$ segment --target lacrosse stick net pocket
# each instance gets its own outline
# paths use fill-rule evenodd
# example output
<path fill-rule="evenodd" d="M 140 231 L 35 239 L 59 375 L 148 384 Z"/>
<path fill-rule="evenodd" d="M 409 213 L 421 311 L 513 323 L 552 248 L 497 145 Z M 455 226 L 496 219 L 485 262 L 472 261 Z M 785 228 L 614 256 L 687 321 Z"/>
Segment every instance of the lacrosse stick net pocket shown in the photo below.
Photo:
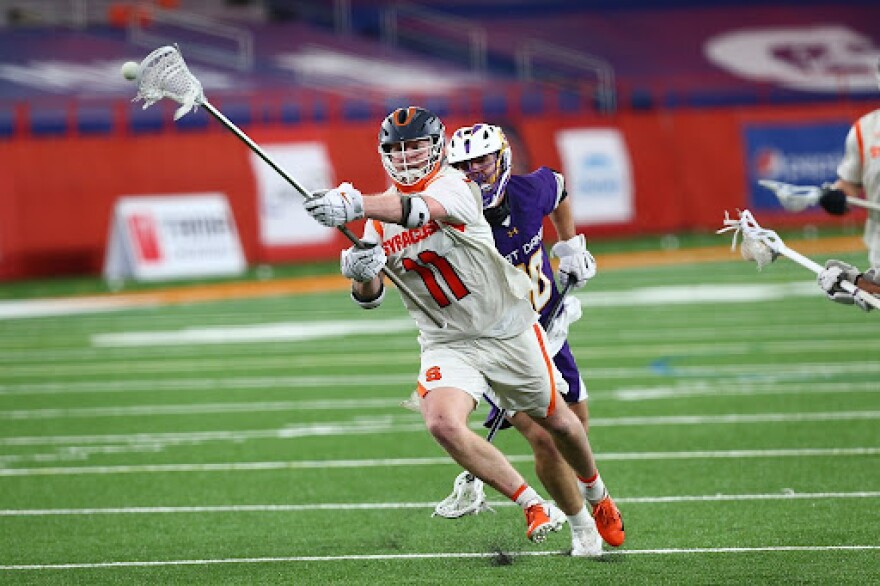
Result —
<path fill-rule="evenodd" d="M 195 109 L 205 101 L 202 85 L 199 81 L 189 70 L 178 48 L 174 46 L 164 46 L 151 52 L 140 64 L 140 71 L 138 79 L 138 92 L 133 101 L 144 100 L 143 109 L 145 109 L 164 98 L 169 98 L 181 105 L 174 114 L 175 121 L 190 111 Z"/>
<path fill-rule="evenodd" d="M 495 511 L 487 504 L 482 481 L 464 470 L 455 480 L 452 493 L 439 503 L 436 506 L 432 516 L 438 516 L 451 519 L 459 518 L 466 515 L 477 514 L 484 511 Z"/>
<path fill-rule="evenodd" d="M 756 262 L 759 271 L 765 266 L 771 264 L 778 256 L 778 248 L 782 241 L 774 231 L 763 229 L 748 210 L 739 212 L 739 219 L 731 219 L 726 211 L 725 214 L 724 227 L 716 231 L 717 234 L 733 231 L 733 237 L 731 250 L 736 250 L 739 235 L 742 234 L 742 243 L 740 249 L 740 253 L 745 260 Z"/>

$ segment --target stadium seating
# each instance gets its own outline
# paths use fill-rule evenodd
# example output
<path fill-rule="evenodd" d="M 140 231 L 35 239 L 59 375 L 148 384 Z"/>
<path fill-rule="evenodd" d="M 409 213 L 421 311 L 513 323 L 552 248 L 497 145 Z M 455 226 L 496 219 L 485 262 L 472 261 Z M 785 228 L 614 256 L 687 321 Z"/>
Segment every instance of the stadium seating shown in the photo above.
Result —
<path fill-rule="evenodd" d="M 241 126 L 262 122 L 293 124 L 338 118 L 355 122 L 377 117 L 401 96 L 410 95 L 442 114 L 478 111 L 486 117 L 603 110 L 593 94 L 575 77 L 570 85 L 519 82 L 513 75 L 518 48 L 525 39 L 539 39 L 604 59 L 612 65 L 621 109 L 694 108 L 810 103 L 871 98 L 876 94 L 840 85 L 840 89 L 822 92 L 779 87 L 762 80 L 735 75 L 710 62 L 705 54 L 707 43 L 721 33 L 747 26 L 818 26 L 833 23 L 876 38 L 876 8 L 871 3 L 852 0 L 830 5 L 806 0 L 796 10 L 784 3 L 744 1 L 750 8 L 734 8 L 730 2 L 676 2 L 674 8 L 661 8 L 645 0 L 624 1 L 611 10 L 601 1 L 504 2 L 499 0 L 451 1 L 430 7 L 463 18 L 488 30 L 488 70 L 477 74 L 465 64 L 452 62 L 441 52 L 429 56 L 402 44 L 392 49 L 377 41 L 374 27 L 387 3 L 371 0 L 351 1 L 353 31 L 375 35 L 337 34 L 321 18 L 274 22 L 247 22 L 240 25 L 254 37 L 255 67 L 248 71 L 204 60 L 195 50 L 187 59 L 193 71 L 205 80 L 206 95 L 222 104 L 225 115 Z M 95 27 L 83 30 L 58 29 L 49 38 L 32 30 L 9 29 L 0 36 L 0 50 L 10 70 L 0 81 L 0 136 L 11 136 L 20 129 L 11 113 L 17 104 L 38 99 L 42 106 L 30 108 L 25 128 L 36 136 L 49 136 L 72 132 L 95 134 L 112 132 L 119 122 L 133 132 L 155 132 L 170 128 L 197 130 L 208 126 L 204 115 L 187 116 L 176 125 L 163 123 L 164 111 L 79 104 L 81 96 L 119 102 L 131 100 L 134 88 L 118 76 L 118 64 L 147 51 L 129 42 L 123 30 Z M 176 37 L 184 52 L 201 42 L 198 35 Z M 279 106 L 263 110 L 254 103 L 257 97 L 271 99 Z M 418 51 L 430 50 L 429 44 L 421 43 Z M 270 13 L 276 3 L 266 2 Z"/>

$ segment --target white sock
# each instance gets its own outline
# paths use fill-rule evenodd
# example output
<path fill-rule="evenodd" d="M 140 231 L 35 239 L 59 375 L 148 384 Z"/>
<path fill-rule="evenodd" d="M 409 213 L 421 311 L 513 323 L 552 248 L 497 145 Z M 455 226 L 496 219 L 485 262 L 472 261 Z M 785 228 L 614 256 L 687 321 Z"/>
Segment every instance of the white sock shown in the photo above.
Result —
<path fill-rule="evenodd" d="M 585 479 L 579 476 L 578 479 L 581 485 L 585 498 L 591 505 L 595 505 L 604 498 L 607 494 L 606 488 L 598 472 L 591 478 Z"/>
<path fill-rule="evenodd" d="M 585 504 L 576 515 L 567 515 L 568 521 L 573 532 L 575 531 L 582 530 L 589 528 L 592 523 L 592 517 Z"/>
<path fill-rule="evenodd" d="M 512 495 L 511 499 L 515 501 L 518 505 L 524 509 L 535 504 L 544 502 L 543 500 L 534 489 L 525 484 L 524 484 Z"/>

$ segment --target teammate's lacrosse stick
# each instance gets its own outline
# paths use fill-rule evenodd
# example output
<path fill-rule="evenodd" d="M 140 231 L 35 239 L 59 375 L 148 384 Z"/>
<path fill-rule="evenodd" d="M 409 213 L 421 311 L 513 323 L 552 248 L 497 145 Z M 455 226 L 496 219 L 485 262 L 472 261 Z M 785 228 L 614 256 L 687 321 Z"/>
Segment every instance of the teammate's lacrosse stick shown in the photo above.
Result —
<path fill-rule="evenodd" d="M 786 210 L 797 212 L 818 204 L 823 194 L 823 188 L 816 186 L 801 186 L 770 180 L 760 180 L 759 184 L 773 192 Z M 847 205 L 875 211 L 880 211 L 880 204 L 857 197 L 846 196 L 839 201 L 834 201 L 835 207 L 839 207 L 841 214 Z"/>
<path fill-rule="evenodd" d="M 151 52 L 139 65 L 136 80 L 139 90 L 133 101 L 143 100 L 145 109 L 164 98 L 168 98 L 180 104 L 174 115 L 174 121 L 201 106 L 225 127 L 233 133 L 298 192 L 304 197 L 308 199 L 311 195 L 302 185 L 277 163 L 255 142 L 211 104 L 205 97 L 201 83 L 189 70 L 177 46 L 165 46 Z M 384 266 L 381 272 L 391 280 L 401 293 L 407 297 L 425 313 L 438 327 L 446 328 L 446 321 L 431 310 L 395 275 Z M 362 247 L 360 240 L 345 226 L 337 227 L 355 246 Z"/>
<path fill-rule="evenodd" d="M 742 235 L 741 253 L 744 259 L 756 261 L 759 269 L 771 263 L 780 255 L 785 256 L 818 275 L 824 270 L 822 266 L 787 246 L 779 236 L 774 231 L 761 228 L 749 210 L 739 211 L 739 219 L 732 219 L 725 211 L 724 227 L 718 230 L 718 234 L 733 231 L 732 250 L 735 250 L 739 235 Z M 849 281 L 841 281 L 840 285 L 843 290 L 875 308 L 880 308 L 880 299 L 862 290 Z"/>
<path fill-rule="evenodd" d="M 495 512 L 487 503 L 483 487 L 484 483 L 467 470 L 456 476 L 452 493 L 436 505 L 432 515 L 452 519 L 485 511 Z M 565 298 L 575 285 L 575 279 L 569 279 L 552 308 L 545 318 L 541 320 L 541 325 L 546 329 L 560 313 L 564 307 Z M 491 443 L 502 425 L 507 415 L 507 411 L 503 408 L 498 410 L 492 421 L 485 440 Z"/>

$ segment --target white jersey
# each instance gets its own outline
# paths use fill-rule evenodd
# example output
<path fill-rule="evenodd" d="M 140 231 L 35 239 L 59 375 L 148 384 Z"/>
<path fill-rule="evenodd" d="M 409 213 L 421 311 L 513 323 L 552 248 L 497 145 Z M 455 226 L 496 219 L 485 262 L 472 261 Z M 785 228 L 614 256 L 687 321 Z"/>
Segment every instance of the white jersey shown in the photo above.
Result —
<path fill-rule="evenodd" d="M 508 338 L 519 335 L 538 319 L 529 301 L 531 285 L 526 274 L 512 266 L 496 250 L 491 229 L 482 213 L 481 196 L 464 174 L 446 165 L 425 188 L 422 194 L 442 204 L 448 215 L 445 221 L 431 220 L 421 228 L 409 229 L 397 224 L 374 221 L 366 222 L 364 238 L 381 242 L 388 258 L 386 267 L 398 276 L 423 303 L 447 320 L 447 328 L 440 329 L 411 301 L 403 296 L 403 302 L 417 323 L 423 348 L 437 342 L 485 337 Z"/>
<path fill-rule="evenodd" d="M 845 154 L 837 170 L 838 176 L 848 182 L 862 185 L 867 200 L 876 203 L 880 203 L 880 108 L 863 116 L 851 127 L 845 142 Z M 872 251 L 872 257 L 880 255 L 880 212 L 870 211 L 866 222 L 864 238 L 865 245 Z"/>

